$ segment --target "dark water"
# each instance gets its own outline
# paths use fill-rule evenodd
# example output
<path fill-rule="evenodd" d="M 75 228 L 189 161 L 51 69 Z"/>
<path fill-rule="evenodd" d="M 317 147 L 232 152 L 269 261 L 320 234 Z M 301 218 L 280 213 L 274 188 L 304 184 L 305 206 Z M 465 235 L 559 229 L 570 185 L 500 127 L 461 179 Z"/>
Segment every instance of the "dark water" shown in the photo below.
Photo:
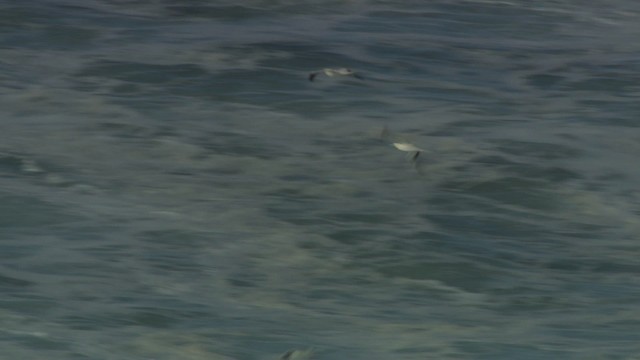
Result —
<path fill-rule="evenodd" d="M 640 167 L 636 166 L 640 145 L 640 5 L 634 1 L 284 1 L 6 1 L 0 4 L 0 344 L 2 359 L 276 359 L 289 349 L 313 349 L 314 359 L 638 359 L 640 355 Z M 415 165 L 401 152 L 378 138 L 384 125 L 425 150 Z M 366 79 L 318 77 L 308 82 L 309 72 L 330 67 L 353 67 Z"/>

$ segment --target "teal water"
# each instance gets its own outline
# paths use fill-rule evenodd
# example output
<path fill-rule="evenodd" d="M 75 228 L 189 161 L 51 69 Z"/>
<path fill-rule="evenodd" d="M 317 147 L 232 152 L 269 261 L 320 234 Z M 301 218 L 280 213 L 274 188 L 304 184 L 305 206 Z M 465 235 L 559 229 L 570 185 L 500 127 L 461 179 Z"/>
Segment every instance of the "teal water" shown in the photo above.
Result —
<path fill-rule="evenodd" d="M 0 6 L 0 279 L 0 359 L 277 359 L 287 351 L 312 349 L 314 359 L 636 359 L 640 351 L 640 220 L 639 122 L 640 8 L 634 1 L 593 2 L 461 1 L 401 2 L 372 1 L 103 1 L 4 1 Z M 384 125 L 425 150 L 416 163 L 379 137 Z M 365 79 L 320 77 L 309 83 L 308 73 L 328 67 L 355 68 Z"/>

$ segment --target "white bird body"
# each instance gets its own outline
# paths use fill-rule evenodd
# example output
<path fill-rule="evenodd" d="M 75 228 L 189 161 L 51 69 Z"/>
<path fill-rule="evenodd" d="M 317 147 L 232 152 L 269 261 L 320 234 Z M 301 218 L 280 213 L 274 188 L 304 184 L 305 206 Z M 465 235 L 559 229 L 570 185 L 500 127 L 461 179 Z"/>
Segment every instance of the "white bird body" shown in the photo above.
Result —
<path fill-rule="evenodd" d="M 345 68 L 338 68 L 334 69 L 328 68 L 326 68 L 322 70 L 326 75 L 330 77 L 337 76 L 349 76 L 354 75 L 354 73 L 351 69 Z"/>
<path fill-rule="evenodd" d="M 405 140 L 404 137 L 393 133 L 385 126 L 380 134 L 381 138 L 386 141 L 390 142 L 396 149 L 406 152 L 413 153 L 413 155 L 409 154 L 411 156 L 411 160 L 415 163 L 422 152 L 425 152 L 425 150 L 414 145 Z"/>
<path fill-rule="evenodd" d="M 345 76 L 351 76 L 358 79 L 364 79 L 360 75 L 356 73 L 352 70 L 348 68 L 324 68 L 324 69 L 310 73 L 308 77 L 309 81 L 313 81 L 318 74 L 323 73 L 328 77 Z"/>
<path fill-rule="evenodd" d="M 412 144 L 404 142 L 399 142 L 397 143 L 393 143 L 393 146 L 397 148 L 399 150 L 407 152 L 419 152 L 424 151 L 424 150 Z"/>

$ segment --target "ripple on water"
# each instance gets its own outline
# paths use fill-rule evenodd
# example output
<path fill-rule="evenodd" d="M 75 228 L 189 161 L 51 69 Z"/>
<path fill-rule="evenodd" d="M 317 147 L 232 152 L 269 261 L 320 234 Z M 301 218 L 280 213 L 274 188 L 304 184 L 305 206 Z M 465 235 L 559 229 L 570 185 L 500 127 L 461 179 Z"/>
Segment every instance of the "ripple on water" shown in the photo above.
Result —
<path fill-rule="evenodd" d="M 81 219 L 79 216 L 73 214 L 64 207 L 45 201 L 33 196 L 5 194 L 0 193 L 0 231 L 8 231 L 36 229 L 48 226 L 58 225 L 72 222 Z"/>

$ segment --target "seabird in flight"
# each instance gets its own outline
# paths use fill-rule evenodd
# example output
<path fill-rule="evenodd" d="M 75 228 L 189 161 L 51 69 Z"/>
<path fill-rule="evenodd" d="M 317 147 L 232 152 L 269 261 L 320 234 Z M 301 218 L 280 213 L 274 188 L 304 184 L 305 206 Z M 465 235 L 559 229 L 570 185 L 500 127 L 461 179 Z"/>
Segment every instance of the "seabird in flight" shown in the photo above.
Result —
<path fill-rule="evenodd" d="M 396 134 L 392 134 L 390 130 L 385 126 L 381 133 L 381 138 L 386 141 L 388 141 L 397 149 L 405 152 L 414 153 L 411 157 L 412 161 L 415 162 L 421 153 L 425 150 L 414 145 L 408 142 L 404 139 Z"/>
<path fill-rule="evenodd" d="M 309 81 L 314 81 L 317 75 L 324 73 L 327 77 L 347 76 L 351 76 L 358 79 L 363 79 L 363 77 L 349 68 L 325 68 L 319 71 L 311 72 L 308 77 Z"/>

